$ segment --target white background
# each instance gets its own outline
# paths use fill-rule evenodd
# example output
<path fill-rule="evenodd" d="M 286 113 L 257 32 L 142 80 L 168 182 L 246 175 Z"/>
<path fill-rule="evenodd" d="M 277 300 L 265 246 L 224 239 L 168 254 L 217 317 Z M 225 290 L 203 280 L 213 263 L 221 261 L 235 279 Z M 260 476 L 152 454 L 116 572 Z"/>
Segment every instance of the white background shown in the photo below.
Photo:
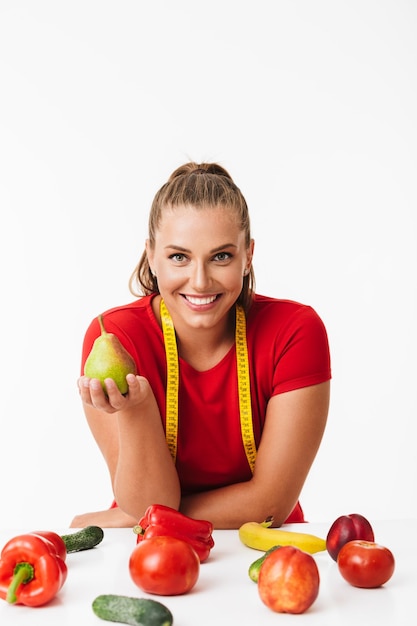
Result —
<path fill-rule="evenodd" d="M 127 281 L 143 249 L 150 201 L 174 168 L 188 160 L 217 160 L 230 171 L 250 205 L 255 242 L 255 268 L 259 293 L 311 303 L 328 326 L 333 368 L 332 398 L 327 432 L 301 498 L 308 520 L 330 522 L 339 515 L 358 511 L 371 519 L 416 517 L 417 460 L 415 439 L 416 393 L 417 242 L 416 238 L 417 92 L 417 3 L 412 0 L 232 0 L 190 1 L 0 0 L 0 95 L 1 440 L 1 527 L 66 527 L 76 513 L 108 507 L 112 499 L 106 467 L 85 422 L 76 388 L 83 334 L 91 319 L 106 308 L 132 300 Z"/>

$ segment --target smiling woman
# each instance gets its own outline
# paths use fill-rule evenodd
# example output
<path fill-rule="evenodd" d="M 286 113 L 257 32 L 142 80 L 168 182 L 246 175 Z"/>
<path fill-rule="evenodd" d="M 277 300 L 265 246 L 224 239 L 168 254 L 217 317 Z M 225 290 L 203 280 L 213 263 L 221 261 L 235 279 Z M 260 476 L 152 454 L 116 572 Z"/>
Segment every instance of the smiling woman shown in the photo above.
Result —
<path fill-rule="evenodd" d="M 298 498 L 323 437 L 329 405 L 330 358 L 326 328 L 311 306 L 288 300 L 280 300 L 255 293 L 253 264 L 254 244 L 251 235 L 249 213 L 245 198 L 226 170 L 216 163 L 188 163 L 178 168 L 155 195 L 149 218 L 149 234 L 142 257 L 130 280 L 131 292 L 137 297 L 133 302 L 110 309 L 102 315 L 107 331 L 114 334 L 134 359 L 137 373 L 127 374 L 128 393 L 121 395 L 113 379 L 107 379 L 105 391 L 98 380 L 84 375 L 84 364 L 101 330 L 97 318 L 91 322 L 84 339 L 79 389 L 88 423 L 109 468 L 115 500 L 111 509 L 75 516 L 71 526 L 133 526 L 151 504 L 158 503 L 173 507 L 194 518 L 210 520 L 216 528 L 237 528 L 245 522 L 273 517 L 274 525 L 305 520 Z M 279 481 L 272 481 L 270 476 L 281 476 Z"/>
<path fill-rule="evenodd" d="M 235 337 L 228 313 L 237 301 L 242 290 L 242 278 L 246 269 L 250 267 L 253 250 L 253 241 L 247 246 L 245 240 L 245 232 L 239 228 L 235 215 L 225 212 L 222 207 L 200 208 L 181 206 L 165 211 L 163 219 L 163 228 L 157 231 L 158 235 L 154 243 L 147 242 L 147 258 L 157 278 L 160 292 L 173 319 L 177 333 L 181 336 L 184 327 L 186 342 L 191 341 L 190 332 L 192 328 L 208 328 L 210 332 L 208 338 L 210 344 L 203 344 L 209 356 L 213 347 L 218 348 L 218 337 L 228 341 L 221 343 L 225 353 L 231 346 Z M 198 369 L 207 369 L 206 363 L 202 362 Z M 200 344 L 200 335 L 196 335 L 196 344 Z"/>

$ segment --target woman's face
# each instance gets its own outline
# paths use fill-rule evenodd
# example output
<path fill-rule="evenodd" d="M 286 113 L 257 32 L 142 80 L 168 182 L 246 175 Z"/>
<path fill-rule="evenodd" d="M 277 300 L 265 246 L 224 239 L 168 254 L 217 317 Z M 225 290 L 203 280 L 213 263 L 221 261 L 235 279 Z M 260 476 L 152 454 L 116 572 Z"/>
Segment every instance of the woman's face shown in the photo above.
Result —
<path fill-rule="evenodd" d="M 245 232 L 241 230 L 235 215 L 222 208 L 195 209 L 191 207 L 177 207 L 164 210 L 160 226 L 155 235 L 155 244 L 153 249 L 147 244 L 147 253 L 150 266 L 157 276 L 159 290 L 176 324 L 181 321 L 194 328 L 210 328 L 219 323 L 224 323 L 229 310 L 235 303 L 241 292 L 244 270 L 250 266 L 253 252 L 253 241 L 248 249 L 245 244 Z"/>

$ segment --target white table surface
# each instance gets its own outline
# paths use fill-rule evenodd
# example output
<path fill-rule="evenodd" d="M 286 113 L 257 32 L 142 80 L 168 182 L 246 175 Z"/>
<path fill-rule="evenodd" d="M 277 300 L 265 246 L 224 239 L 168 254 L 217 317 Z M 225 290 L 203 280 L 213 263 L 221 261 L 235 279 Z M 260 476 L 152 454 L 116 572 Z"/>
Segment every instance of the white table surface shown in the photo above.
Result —
<path fill-rule="evenodd" d="M 137 540 L 131 529 L 105 529 L 103 542 L 94 549 L 67 555 L 68 577 L 57 596 L 46 606 L 35 608 L 8 604 L 0 599 L 0 626 L 28 625 L 33 626 L 96 626 L 107 623 L 93 614 L 91 603 L 97 595 L 109 593 L 156 599 L 166 605 L 173 613 L 175 626 L 261 626 L 295 624 L 328 626 L 408 626 L 416 622 L 417 570 L 417 520 L 388 521 L 372 522 L 376 541 L 390 548 L 396 558 L 396 569 L 390 581 L 379 589 L 360 589 L 352 587 L 341 577 L 336 564 L 325 551 L 314 555 L 320 571 L 320 589 L 318 598 L 308 611 L 300 615 L 277 614 L 265 606 L 258 595 L 257 586 L 248 576 L 248 566 L 263 553 L 244 546 L 239 539 L 237 531 L 214 531 L 215 545 L 208 560 L 201 565 L 199 580 L 191 592 L 182 596 L 153 596 L 143 593 L 131 580 L 128 569 L 128 560 Z M 325 537 L 330 524 L 295 524 L 286 526 L 287 529 L 308 532 Z M 15 535 L 36 529 L 30 528 L 0 530 L 0 548 Z M 62 535 L 75 530 L 48 528 Z"/>

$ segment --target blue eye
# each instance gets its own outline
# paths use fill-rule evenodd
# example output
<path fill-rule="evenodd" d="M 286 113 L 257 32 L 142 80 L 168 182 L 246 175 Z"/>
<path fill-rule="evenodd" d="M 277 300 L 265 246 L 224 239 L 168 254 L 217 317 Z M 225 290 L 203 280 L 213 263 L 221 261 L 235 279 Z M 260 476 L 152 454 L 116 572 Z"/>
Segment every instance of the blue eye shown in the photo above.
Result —
<path fill-rule="evenodd" d="M 180 253 L 171 254 L 169 258 L 176 262 L 180 263 L 184 261 L 186 258 L 184 254 Z"/>
<path fill-rule="evenodd" d="M 232 258 L 232 255 L 230 253 L 224 252 L 219 252 L 219 253 L 215 255 L 214 259 L 221 262 L 227 261 Z"/>

